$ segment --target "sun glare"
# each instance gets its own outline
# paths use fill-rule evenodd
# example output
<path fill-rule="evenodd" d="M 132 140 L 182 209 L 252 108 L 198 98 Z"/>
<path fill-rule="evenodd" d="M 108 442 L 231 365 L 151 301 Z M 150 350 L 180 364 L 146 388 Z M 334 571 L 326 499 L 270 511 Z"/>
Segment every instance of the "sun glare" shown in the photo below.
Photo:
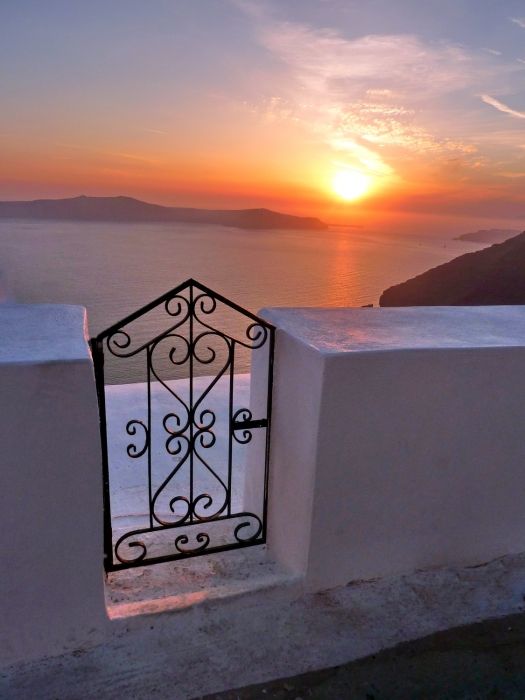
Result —
<path fill-rule="evenodd" d="M 369 190 L 371 183 L 370 177 L 359 171 L 355 170 L 343 170 L 336 173 L 332 181 L 332 187 L 334 192 L 341 198 L 347 201 L 351 201 L 357 199 L 365 194 Z"/>

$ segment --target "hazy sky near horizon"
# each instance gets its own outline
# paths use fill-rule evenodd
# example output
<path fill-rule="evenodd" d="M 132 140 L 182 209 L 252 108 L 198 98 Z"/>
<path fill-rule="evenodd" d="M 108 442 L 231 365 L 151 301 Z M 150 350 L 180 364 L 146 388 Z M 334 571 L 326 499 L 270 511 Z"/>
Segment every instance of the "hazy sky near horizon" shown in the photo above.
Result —
<path fill-rule="evenodd" d="M 0 11 L 0 199 L 87 194 L 128 194 L 159 202 L 195 206 L 267 206 L 339 219 L 361 219 L 392 214 L 486 216 L 496 221 L 525 219 L 525 0 L 115 0 L 1 0 Z M 332 190 L 334 175 L 350 170 L 366 177 L 369 185 L 364 197 L 345 203 Z"/>

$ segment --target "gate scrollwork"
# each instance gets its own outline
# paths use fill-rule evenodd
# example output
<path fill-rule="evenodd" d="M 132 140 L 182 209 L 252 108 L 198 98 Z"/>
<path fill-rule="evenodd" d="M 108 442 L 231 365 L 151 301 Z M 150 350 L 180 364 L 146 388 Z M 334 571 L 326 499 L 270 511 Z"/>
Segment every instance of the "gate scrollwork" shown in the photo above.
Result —
<path fill-rule="evenodd" d="M 105 568 L 109 571 L 263 543 L 267 534 L 265 525 L 274 330 L 270 324 L 193 280 L 190 280 L 91 339 L 99 400 L 103 451 L 105 530 Z M 106 390 L 104 380 L 104 357 L 114 359 L 133 359 L 144 363 L 147 389 L 146 416 L 136 414 L 128 419 L 124 429 L 128 437 L 125 449 L 127 457 L 142 464 L 147 473 L 147 525 L 116 534 L 111 518 L 110 459 L 116 458 L 106 423 Z M 262 499 L 263 507 L 260 513 L 247 512 L 232 501 L 233 448 L 250 444 L 255 430 L 265 430 L 264 481 Z M 244 352 L 264 349 L 267 353 L 267 398 L 265 415 L 254 418 L 251 406 L 235 406 L 233 394 L 236 353 L 242 348 Z M 160 317 L 162 326 L 147 338 L 135 331 L 137 322 L 151 311 Z M 227 387 L 226 415 L 219 416 L 211 398 L 220 381 L 223 393 Z M 237 315 L 236 331 L 225 330 L 220 323 L 219 306 Z M 216 451 L 219 417 L 227 427 L 221 438 L 226 446 L 224 455 L 218 457 Z M 165 408 L 160 415 L 152 408 L 154 391 L 163 393 Z M 160 447 L 167 467 L 159 478 L 156 468 Z M 167 378 L 170 371 L 178 372 L 176 381 Z"/>

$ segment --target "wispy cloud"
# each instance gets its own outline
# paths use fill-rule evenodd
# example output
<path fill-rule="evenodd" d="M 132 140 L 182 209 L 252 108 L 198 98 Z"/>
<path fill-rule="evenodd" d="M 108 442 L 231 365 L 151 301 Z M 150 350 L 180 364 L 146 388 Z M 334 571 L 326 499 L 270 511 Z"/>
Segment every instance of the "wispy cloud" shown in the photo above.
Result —
<path fill-rule="evenodd" d="M 148 165 L 155 165 L 158 161 L 152 158 L 126 152 L 119 152 L 109 151 L 105 149 L 82 144 L 66 143 L 57 143 L 56 145 L 62 149 L 77 151 L 81 151 L 99 158 L 101 157 L 124 161 L 135 162 L 143 166 Z"/>
<path fill-rule="evenodd" d="M 342 31 L 279 19 L 278 7 L 250 0 L 230 0 L 251 17 L 258 42 L 270 52 L 280 67 L 274 91 L 250 106 L 270 120 L 293 121 L 314 135 L 315 140 L 327 146 L 334 165 L 344 164 L 376 174 L 409 180 L 417 173 L 426 173 L 433 179 L 437 171 L 449 173 L 456 168 L 454 177 L 474 183 L 491 179 L 496 169 L 516 170 L 518 148 L 524 140 L 511 124 L 497 131 L 487 130 L 485 109 L 475 103 L 482 95 L 486 103 L 517 118 L 523 118 L 522 113 L 493 98 L 491 94 L 508 95 L 517 93 L 523 80 L 523 64 L 516 59 L 506 60 L 496 48 L 477 49 L 443 40 L 428 40 L 414 34 L 374 34 L 347 36 Z"/>
<path fill-rule="evenodd" d="M 525 29 L 525 17 L 522 17 L 518 18 L 510 18 L 511 21 L 516 24 L 520 27 L 524 29 Z"/>
<path fill-rule="evenodd" d="M 390 173 L 389 149 L 401 149 L 409 153 L 429 152 L 435 157 L 441 155 L 449 159 L 453 153 L 466 158 L 477 149 L 471 142 L 436 132 L 428 117 L 443 98 L 467 90 L 474 94 L 500 71 L 491 55 L 497 51 L 472 52 L 460 46 L 443 42 L 426 43 L 414 35 L 370 35 L 349 39 L 334 30 L 313 28 L 299 23 L 281 22 L 261 14 L 260 6 L 255 7 L 244 0 L 236 0 L 239 5 L 256 17 L 260 42 L 286 66 L 291 81 L 287 96 L 274 96 L 263 109 L 274 118 L 291 118 L 301 121 L 352 164 L 380 173 Z"/>
<path fill-rule="evenodd" d="M 360 96 L 368 90 L 381 89 L 421 98 L 449 93 L 470 84 L 488 68 L 483 58 L 467 51 L 461 47 L 443 43 L 426 44 L 414 35 L 369 35 L 353 39 L 346 39 L 334 30 L 314 29 L 299 24 L 281 23 L 263 29 L 261 35 L 263 43 L 289 65 L 305 87 L 324 90 L 347 99 Z"/>
<path fill-rule="evenodd" d="M 487 104 L 493 107 L 499 111 L 517 118 L 525 119 L 525 112 L 519 111 L 514 109 L 491 96 L 486 94 L 483 94 L 479 97 Z"/>

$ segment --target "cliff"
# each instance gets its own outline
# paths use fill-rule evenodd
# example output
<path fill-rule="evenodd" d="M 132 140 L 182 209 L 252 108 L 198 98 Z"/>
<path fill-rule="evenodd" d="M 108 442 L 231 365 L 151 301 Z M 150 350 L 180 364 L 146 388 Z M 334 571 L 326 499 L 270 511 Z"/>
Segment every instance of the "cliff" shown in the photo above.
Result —
<path fill-rule="evenodd" d="M 391 287 L 383 292 L 379 301 L 379 306 L 473 305 L 508 304 L 525 304 L 525 231 L 514 237 L 476 252 L 465 254 L 402 283 Z"/>
<path fill-rule="evenodd" d="M 483 229 L 476 231 L 467 233 L 457 236 L 454 240 L 458 240 L 481 243 L 498 243 L 515 236 L 521 232 L 519 230 L 499 229 Z"/>

